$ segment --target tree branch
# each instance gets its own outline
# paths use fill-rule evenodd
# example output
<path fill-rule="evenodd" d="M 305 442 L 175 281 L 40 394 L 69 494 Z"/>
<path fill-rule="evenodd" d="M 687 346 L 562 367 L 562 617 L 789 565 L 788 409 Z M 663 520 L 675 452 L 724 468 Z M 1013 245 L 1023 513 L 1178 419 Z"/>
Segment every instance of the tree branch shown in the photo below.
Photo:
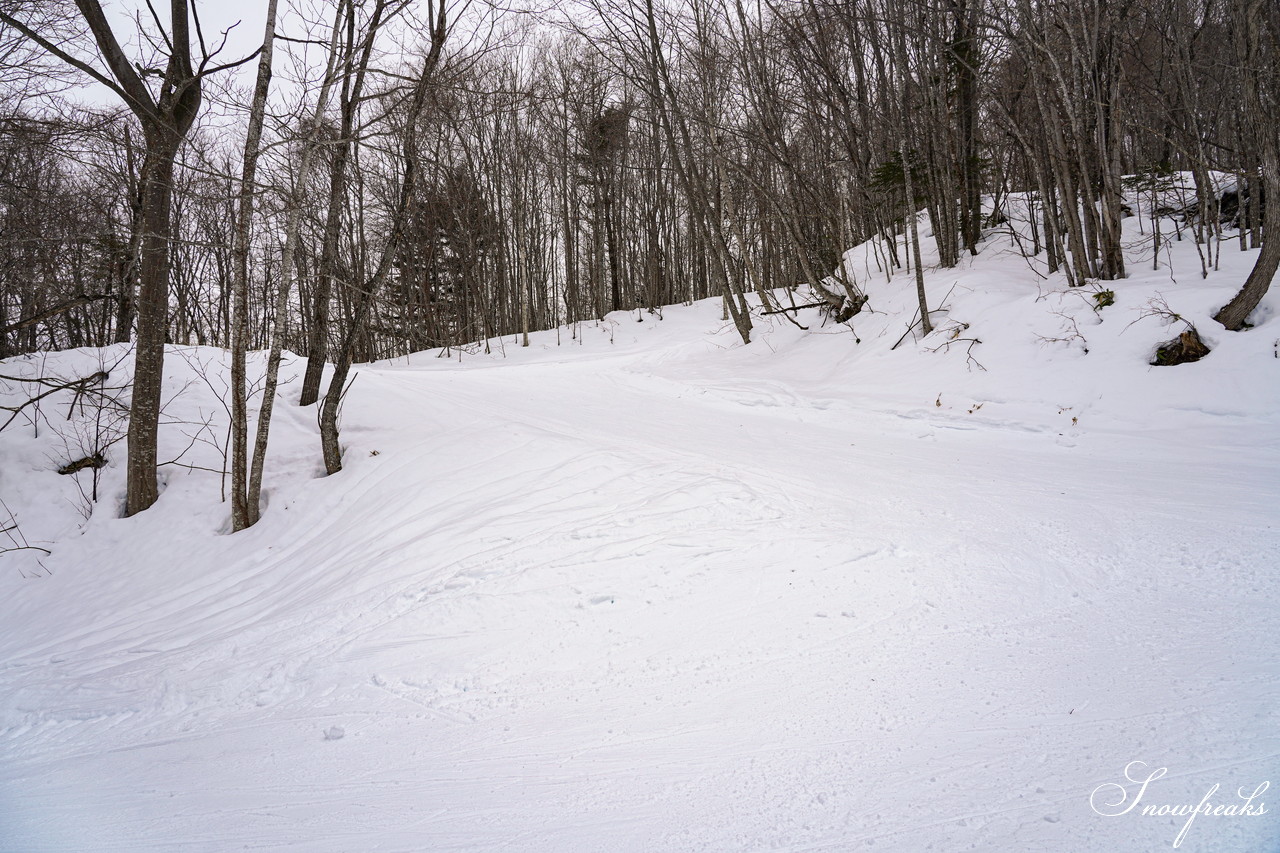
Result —
<path fill-rule="evenodd" d="M 22 22 L 3 12 L 0 12 L 0 22 L 12 27 L 53 56 L 91 77 L 96 81 L 106 86 L 123 98 L 127 102 L 131 101 L 129 95 L 114 81 L 90 65 L 66 52 L 56 45 L 43 37 Z"/>

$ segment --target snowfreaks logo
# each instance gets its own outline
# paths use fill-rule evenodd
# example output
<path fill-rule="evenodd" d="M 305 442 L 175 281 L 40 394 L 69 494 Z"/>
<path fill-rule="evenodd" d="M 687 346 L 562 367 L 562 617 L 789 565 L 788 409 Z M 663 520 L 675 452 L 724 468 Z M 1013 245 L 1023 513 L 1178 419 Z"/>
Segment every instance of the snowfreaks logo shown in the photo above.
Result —
<path fill-rule="evenodd" d="M 1187 817 L 1186 821 L 1173 843 L 1174 849 L 1180 846 L 1197 816 L 1204 815 L 1216 817 L 1259 816 L 1267 812 L 1264 802 L 1256 801 L 1269 787 L 1269 781 L 1264 781 L 1250 792 L 1243 788 L 1237 790 L 1238 800 L 1213 802 L 1221 785 L 1215 784 L 1205 793 L 1198 805 L 1184 804 L 1143 804 L 1139 812 L 1142 816 L 1165 817 Z M 1090 805 L 1097 814 L 1108 817 L 1116 817 L 1127 814 L 1137 809 L 1144 799 L 1149 785 L 1167 774 L 1167 768 L 1160 768 L 1147 772 L 1145 762 L 1134 761 L 1125 766 L 1124 775 L 1127 782 L 1136 787 L 1130 799 L 1130 791 L 1124 783 L 1105 783 L 1095 788 L 1090 797 Z"/>

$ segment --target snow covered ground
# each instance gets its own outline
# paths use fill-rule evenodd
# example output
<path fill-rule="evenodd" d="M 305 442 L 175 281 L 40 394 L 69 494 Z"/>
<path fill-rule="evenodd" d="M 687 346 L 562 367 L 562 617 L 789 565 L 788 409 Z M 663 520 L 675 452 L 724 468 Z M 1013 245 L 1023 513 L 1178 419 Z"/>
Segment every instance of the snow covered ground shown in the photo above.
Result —
<path fill-rule="evenodd" d="M 912 278 L 879 273 L 871 246 L 852 250 L 847 261 L 871 303 L 849 326 L 824 325 L 816 310 L 759 319 L 753 344 L 742 347 L 714 301 L 551 332 L 444 359 L 431 352 L 361 369 L 344 410 L 345 471 L 322 479 L 313 409 L 278 406 L 263 521 L 231 537 L 218 476 L 226 360 L 214 349 L 174 348 L 162 456 L 196 468 L 167 466 L 160 504 L 134 519 L 115 518 L 123 484 L 123 443 L 113 446 L 93 511 L 57 467 L 81 455 L 94 413 L 67 414 L 71 395 L 49 398 L 38 430 L 24 419 L 0 434 L 0 496 L 33 550 L 0 557 L 0 851 L 122 851 L 1144 851 L 1172 849 L 1188 817 L 1141 814 L 1143 806 L 1189 806 L 1234 804 L 1280 774 L 1280 529 L 1280 294 L 1271 294 L 1248 333 L 1225 333 L 1208 316 L 1235 291 L 1256 254 L 1224 245 L 1221 269 L 1202 281 L 1193 245 L 1173 242 L 1152 272 L 1150 241 L 1128 220 L 1132 270 L 1108 308 L 1016 256 L 999 234 L 961 268 L 928 273 L 938 332 L 897 346 L 915 310 Z M 1181 851 L 1280 851 L 1280 823 L 1264 790 L 1245 814 L 1196 815 Z M 1183 327 L 1151 312 L 1159 300 L 1198 327 L 1214 351 L 1201 363 L 1151 368 L 1153 348 Z M 1 374 L 85 376 L 126 353 L 120 348 L 7 360 Z"/>

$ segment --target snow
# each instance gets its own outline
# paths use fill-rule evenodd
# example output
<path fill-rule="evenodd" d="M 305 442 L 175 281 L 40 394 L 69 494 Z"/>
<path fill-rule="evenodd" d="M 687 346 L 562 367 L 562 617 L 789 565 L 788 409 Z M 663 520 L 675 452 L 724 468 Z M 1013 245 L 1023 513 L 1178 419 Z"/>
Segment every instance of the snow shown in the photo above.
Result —
<path fill-rule="evenodd" d="M 1280 495 L 1280 365 L 1274 292 L 1244 333 L 1225 333 L 1209 316 L 1235 292 L 1256 255 L 1224 244 L 1221 269 L 1204 279 L 1191 241 L 1170 243 L 1162 269 L 1150 271 L 1151 242 L 1126 221 L 1132 277 L 1116 283 L 1109 308 L 1017 256 L 998 233 L 958 269 L 927 272 L 938 332 L 894 347 L 915 311 L 913 277 L 877 271 L 875 246 L 854 248 L 845 261 L 871 302 L 847 327 L 824 323 L 816 310 L 757 319 L 754 343 L 742 347 L 715 300 L 534 334 L 527 350 L 508 338 L 484 352 L 425 353 L 361 368 L 343 412 L 346 469 L 322 478 L 314 410 L 295 407 L 299 382 L 284 386 L 273 429 L 263 521 L 232 536 L 220 497 L 226 356 L 215 349 L 171 349 L 161 456 L 196 468 L 166 467 L 161 502 L 136 518 L 120 519 L 124 443 L 114 446 L 91 517 L 63 465 L 89 412 L 65 420 L 70 394 L 49 399 L 38 431 L 24 420 L 0 434 L 0 495 L 30 544 L 49 548 L 0 556 L 0 851 L 297 851 L 1170 850 L 1186 817 L 1097 813 L 1090 794 L 1145 768 L 1169 768 L 1143 795 L 1151 805 L 1232 802 L 1278 774 L 1280 715 L 1277 499 Z M 1278 836 L 1273 812 L 1196 817 L 1179 850 L 1264 850 Z M 1153 349 L 1183 328 L 1150 312 L 1159 300 L 1196 325 L 1214 351 L 1199 364 L 1151 368 Z M 83 376 L 127 353 L 120 347 L 7 360 L 1 374 Z"/>

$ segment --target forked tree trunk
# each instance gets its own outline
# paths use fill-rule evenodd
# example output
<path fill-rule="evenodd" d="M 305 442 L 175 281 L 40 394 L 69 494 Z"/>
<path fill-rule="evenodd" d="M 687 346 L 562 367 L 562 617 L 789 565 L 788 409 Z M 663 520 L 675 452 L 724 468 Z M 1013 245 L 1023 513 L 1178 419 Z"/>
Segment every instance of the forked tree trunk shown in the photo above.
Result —
<path fill-rule="evenodd" d="M 313 315 L 307 343 L 308 355 L 299 405 L 310 405 L 318 399 L 323 371 L 328 354 L 330 307 L 337 264 L 342 212 L 347 192 L 347 171 L 355 143 L 357 113 L 362 101 L 363 88 L 376 36 L 382 24 L 387 5 L 386 0 L 376 0 L 357 57 L 355 6 L 348 0 L 340 5 L 339 14 L 346 13 L 345 56 L 344 76 L 342 81 L 340 137 L 331 167 L 328 206 L 320 266 L 313 298 Z"/>
<path fill-rule="evenodd" d="M 248 506 L 260 508 L 263 475 L 284 340 L 288 322 L 289 299 L 294 278 L 302 210 L 302 194 L 307 186 L 317 155 L 317 140 L 335 81 L 340 27 L 343 11 L 341 3 L 336 15 L 328 51 L 328 63 L 307 133 L 304 139 L 294 187 L 289 195 L 286 219 L 286 230 L 275 307 L 272 316 L 272 340 L 265 373 L 263 399 L 259 413 L 248 485 Z"/>
<path fill-rule="evenodd" d="M 265 30 L 245 144 L 234 241 L 233 298 L 234 302 L 231 335 L 231 458 L 232 480 L 232 529 L 237 532 L 257 522 L 259 509 L 256 497 L 249 494 L 246 358 L 248 326 L 248 290 L 250 242 L 256 173 L 266 100 L 272 74 L 272 59 L 277 0 L 269 0 L 266 15 Z"/>
<path fill-rule="evenodd" d="M 402 146 L 403 170 L 396 204 L 391 213 L 391 230 L 373 276 L 359 292 L 342 348 L 335 359 L 333 375 L 321 404 L 319 420 L 322 453 L 327 473 L 334 474 L 342 469 L 342 455 L 339 440 L 338 415 L 351 367 L 357 339 L 366 326 L 376 295 L 389 276 L 398 251 L 415 193 L 420 168 L 417 127 L 440 60 L 448 30 L 445 0 L 431 0 L 433 14 L 429 50 L 411 94 Z"/>
<path fill-rule="evenodd" d="M 126 56 L 98 0 L 76 0 L 76 5 L 94 39 L 100 58 L 110 77 L 5 11 L 0 11 L 0 20 L 48 53 L 114 91 L 139 119 L 146 141 L 141 192 L 139 265 L 140 283 L 137 304 L 137 336 L 133 392 L 128 433 L 127 485 L 125 515 L 133 515 L 150 507 L 158 497 L 157 448 L 166 329 L 168 324 L 170 211 L 175 157 L 201 105 L 201 75 L 192 70 L 188 0 L 170 0 L 170 32 L 163 35 L 169 53 L 155 95 L 143 80 L 143 71 Z"/>

